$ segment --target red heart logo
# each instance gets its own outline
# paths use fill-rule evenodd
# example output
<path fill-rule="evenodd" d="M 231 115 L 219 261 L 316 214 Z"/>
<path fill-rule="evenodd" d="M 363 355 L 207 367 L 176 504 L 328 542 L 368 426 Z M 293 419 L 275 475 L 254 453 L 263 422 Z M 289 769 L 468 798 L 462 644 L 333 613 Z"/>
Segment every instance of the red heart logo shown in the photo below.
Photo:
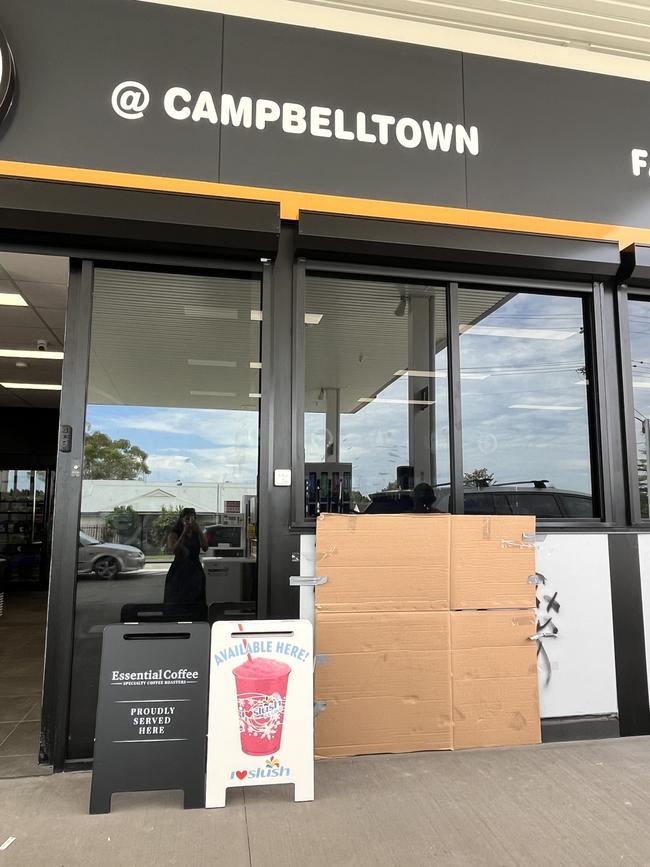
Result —
<path fill-rule="evenodd" d="M 245 771 L 236 771 L 236 775 L 239 780 L 243 780 L 247 775 L 249 771 L 243 770 Z"/>

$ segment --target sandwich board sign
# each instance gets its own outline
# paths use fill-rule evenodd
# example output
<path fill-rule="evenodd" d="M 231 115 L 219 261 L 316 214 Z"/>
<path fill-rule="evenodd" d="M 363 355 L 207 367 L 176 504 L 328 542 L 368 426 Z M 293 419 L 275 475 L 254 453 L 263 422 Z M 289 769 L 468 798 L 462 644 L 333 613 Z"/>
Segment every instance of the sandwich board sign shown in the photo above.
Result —
<path fill-rule="evenodd" d="M 111 796 L 114 792 L 177 789 L 184 790 L 184 808 L 203 807 L 210 633 L 208 623 L 149 623 L 110 625 L 104 628 L 100 675 L 90 807 L 90 813 L 110 812 Z"/>
<path fill-rule="evenodd" d="M 313 627 L 308 620 L 275 620 L 270 621 L 216 622 L 212 628 L 210 663 L 210 686 L 206 788 L 206 807 L 224 807 L 226 802 L 226 791 L 229 787 L 293 783 L 295 801 L 314 800 L 313 674 Z"/>

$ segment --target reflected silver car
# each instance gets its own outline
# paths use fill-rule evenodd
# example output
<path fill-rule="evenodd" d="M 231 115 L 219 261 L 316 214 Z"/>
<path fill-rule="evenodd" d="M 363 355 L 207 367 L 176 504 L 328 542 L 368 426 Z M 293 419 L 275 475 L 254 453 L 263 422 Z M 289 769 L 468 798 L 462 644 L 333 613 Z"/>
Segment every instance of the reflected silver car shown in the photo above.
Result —
<path fill-rule="evenodd" d="M 119 574 L 143 569 L 146 562 L 145 554 L 137 547 L 113 543 L 106 543 L 98 541 L 84 532 L 79 532 L 78 574 L 87 574 L 94 573 L 98 578 L 107 580 L 116 578 Z"/>

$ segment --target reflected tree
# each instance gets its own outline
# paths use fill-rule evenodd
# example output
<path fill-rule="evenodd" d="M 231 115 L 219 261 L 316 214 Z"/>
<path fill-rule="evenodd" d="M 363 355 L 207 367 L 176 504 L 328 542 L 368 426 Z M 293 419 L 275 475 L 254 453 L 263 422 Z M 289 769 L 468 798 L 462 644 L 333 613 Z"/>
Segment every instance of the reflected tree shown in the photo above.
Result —
<path fill-rule="evenodd" d="M 100 431 L 93 431 L 86 434 L 84 445 L 84 470 L 83 475 L 85 479 L 116 480 L 133 480 L 144 477 L 150 474 L 150 470 L 146 462 L 148 457 L 147 453 L 127 439 L 114 439 Z"/>

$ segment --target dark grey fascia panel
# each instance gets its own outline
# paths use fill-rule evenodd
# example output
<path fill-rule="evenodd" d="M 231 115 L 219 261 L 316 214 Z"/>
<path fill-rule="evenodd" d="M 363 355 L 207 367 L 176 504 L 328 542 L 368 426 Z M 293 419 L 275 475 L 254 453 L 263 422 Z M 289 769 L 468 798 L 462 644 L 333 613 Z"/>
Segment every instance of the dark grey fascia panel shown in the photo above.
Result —
<path fill-rule="evenodd" d="M 622 262 L 625 269 L 620 270 L 618 284 L 624 283 L 631 287 L 650 287 L 650 245 L 633 244 L 622 251 Z"/>
<path fill-rule="evenodd" d="M 615 241 L 594 241 L 533 234 L 508 232 L 372 218 L 357 217 L 300 211 L 298 245 L 302 254 L 331 252 L 345 255 L 376 256 L 416 260 L 447 266 L 452 265 L 467 271 L 481 269 L 514 271 L 589 279 L 604 279 L 615 275 L 620 265 L 619 247 Z"/>
<path fill-rule="evenodd" d="M 270 253 L 276 251 L 280 228 L 279 204 L 272 203 L 160 192 L 8 178 L 0 180 L 0 230 L 3 234 L 24 233 L 43 239 L 49 237 L 101 246 L 102 241 L 114 245 L 164 247 L 171 252 L 186 249 L 211 251 L 236 249 L 250 253 Z"/>

